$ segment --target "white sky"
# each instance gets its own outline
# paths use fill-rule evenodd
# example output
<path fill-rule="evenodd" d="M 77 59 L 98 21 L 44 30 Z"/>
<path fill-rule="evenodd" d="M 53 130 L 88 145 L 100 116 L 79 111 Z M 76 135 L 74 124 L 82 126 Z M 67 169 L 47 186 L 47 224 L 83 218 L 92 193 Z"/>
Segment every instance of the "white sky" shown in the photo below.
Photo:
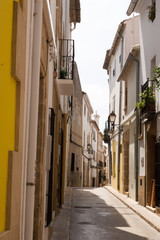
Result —
<path fill-rule="evenodd" d="M 88 94 L 91 104 L 95 112 L 97 112 L 100 116 L 100 129 L 102 133 L 105 126 L 105 122 L 108 117 L 108 80 L 107 71 L 103 69 L 103 65 L 105 57 L 106 50 L 110 48 L 120 22 L 127 18 L 126 12 L 131 1 L 132 0 L 80 0 L 81 6 L 81 23 L 76 25 L 76 28 L 73 32 L 73 38 L 75 41 L 75 59 L 77 63 L 79 72 L 82 89 L 84 91 Z"/>

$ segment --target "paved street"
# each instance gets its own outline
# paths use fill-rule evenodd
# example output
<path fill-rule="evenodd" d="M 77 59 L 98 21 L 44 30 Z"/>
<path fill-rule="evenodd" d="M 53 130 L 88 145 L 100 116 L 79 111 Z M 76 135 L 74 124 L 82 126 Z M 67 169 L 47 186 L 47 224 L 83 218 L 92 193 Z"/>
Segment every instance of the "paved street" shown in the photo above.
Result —
<path fill-rule="evenodd" d="M 135 213 L 126 206 L 115 197 L 103 188 L 90 188 L 86 189 L 80 188 L 76 188 L 78 189 L 73 189 L 72 202 L 71 216 L 70 235 L 70 240 L 84 240 L 115 239 L 150 239 L 156 240 L 160 239 L 160 233 L 158 232 L 149 225 Z"/>
<path fill-rule="evenodd" d="M 154 240 L 160 240 L 160 233 L 152 227 L 138 215 L 139 214 L 144 215 L 145 213 L 146 218 L 150 218 L 150 221 L 153 222 L 153 225 L 158 227 L 159 217 L 140 205 L 133 201 L 130 202 L 128 198 L 122 200 L 127 203 L 129 206 L 137 211 L 137 214 L 129 208 L 119 200 L 120 195 L 117 191 L 117 197 L 115 197 L 110 191 L 115 194 L 113 189 L 109 187 L 109 191 L 104 188 L 69 188 L 66 190 L 65 203 L 59 214 L 56 218 L 53 226 L 53 230 L 51 240 L 110 240 L 133 240 L 137 239 L 139 240 L 143 239 Z"/>

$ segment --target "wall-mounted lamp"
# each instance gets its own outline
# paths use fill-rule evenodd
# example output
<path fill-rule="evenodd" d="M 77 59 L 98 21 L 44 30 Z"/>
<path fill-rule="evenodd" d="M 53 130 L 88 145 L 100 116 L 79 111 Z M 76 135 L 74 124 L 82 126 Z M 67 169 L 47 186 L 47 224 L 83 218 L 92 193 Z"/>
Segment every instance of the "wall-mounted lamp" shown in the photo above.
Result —
<path fill-rule="evenodd" d="M 88 159 L 90 161 L 93 157 L 93 149 L 90 143 L 88 144 L 87 145 L 87 149 L 83 149 L 82 151 L 82 155 Z M 87 155 L 89 156 L 84 155 L 85 152 L 89 153 Z"/>
<path fill-rule="evenodd" d="M 109 116 L 109 121 L 111 124 L 111 130 L 114 131 L 114 128 L 116 125 L 120 132 L 124 131 L 123 130 L 123 126 L 119 125 L 120 124 L 115 124 L 116 116 L 116 114 L 112 111 Z"/>

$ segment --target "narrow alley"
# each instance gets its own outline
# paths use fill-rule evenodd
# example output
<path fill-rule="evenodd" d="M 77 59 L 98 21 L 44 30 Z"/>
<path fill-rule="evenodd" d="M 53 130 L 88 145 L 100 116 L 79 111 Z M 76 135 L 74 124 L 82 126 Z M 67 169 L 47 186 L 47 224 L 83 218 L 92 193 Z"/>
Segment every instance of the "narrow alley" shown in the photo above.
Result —
<path fill-rule="evenodd" d="M 160 36 L 160 1 L 156 0 L 53 0 L 9 0 L 0 2 L 0 110 L 0 240 L 94 240 L 113 239 L 160 240 L 160 52 L 159 48 Z"/>
<path fill-rule="evenodd" d="M 54 224 L 51 240 L 63 240 L 67 239 L 72 240 L 88 240 L 119 239 L 142 240 L 140 239 L 156 240 L 160 239 L 160 233 L 153 228 L 134 212 L 125 205 L 108 191 L 104 188 L 69 188 L 67 194 L 68 195 L 64 207 L 61 211 Z"/>

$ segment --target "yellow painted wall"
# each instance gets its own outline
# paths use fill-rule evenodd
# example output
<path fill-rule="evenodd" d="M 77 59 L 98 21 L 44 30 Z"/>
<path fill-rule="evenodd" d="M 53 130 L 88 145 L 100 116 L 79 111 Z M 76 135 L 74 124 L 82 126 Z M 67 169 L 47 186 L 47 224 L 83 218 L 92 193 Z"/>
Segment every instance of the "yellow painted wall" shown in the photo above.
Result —
<path fill-rule="evenodd" d="M 117 170 L 116 155 L 116 140 L 113 140 L 112 145 L 112 187 L 117 190 Z"/>
<path fill-rule="evenodd" d="M 11 76 L 11 55 L 12 33 L 12 28 L 13 6 L 13 0 L 6 0 L 4 1 L 0 1 L 0 37 L 1 35 L 0 42 L 0 232 L 5 231 L 5 225 L 6 203 L 7 177 L 8 159 L 8 151 L 14 150 L 15 141 L 14 136 L 15 138 L 15 116 L 16 94 L 16 82 Z"/>

